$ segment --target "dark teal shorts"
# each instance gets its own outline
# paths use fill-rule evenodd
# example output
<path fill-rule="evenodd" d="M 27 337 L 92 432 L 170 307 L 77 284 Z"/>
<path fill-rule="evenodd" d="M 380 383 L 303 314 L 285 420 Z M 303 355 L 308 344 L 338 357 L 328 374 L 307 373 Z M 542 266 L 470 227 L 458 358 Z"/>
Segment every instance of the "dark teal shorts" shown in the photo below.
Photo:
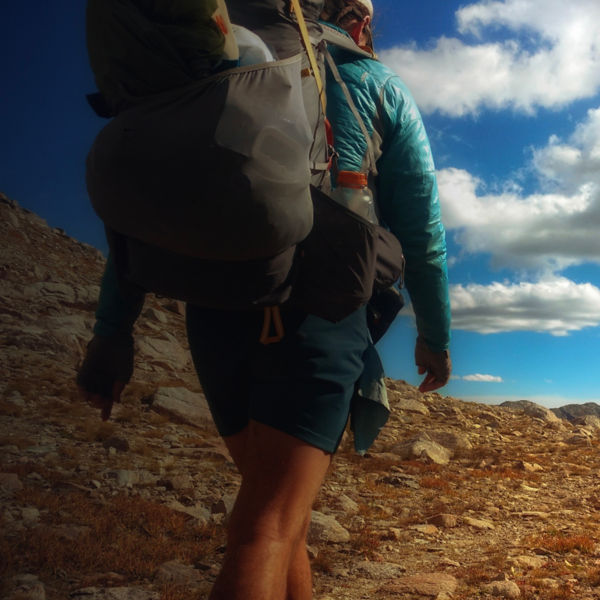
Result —
<path fill-rule="evenodd" d="M 363 370 L 363 356 L 369 343 L 365 309 L 360 309 L 342 321 L 334 324 L 320 318 L 295 311 L 281 311 L 286 335 L 281 342 L 265 346 L 258 342 L 263 322 L 263 312 L 233 312 L 203 309 L 188 304 L 187 311 L 188 337 L 193 360 L 219 433 L 224 437 L 240 432 L 251 419 L 275 428 L 330 453 L 337 449 L 348 419 L 355 385 Z"/>

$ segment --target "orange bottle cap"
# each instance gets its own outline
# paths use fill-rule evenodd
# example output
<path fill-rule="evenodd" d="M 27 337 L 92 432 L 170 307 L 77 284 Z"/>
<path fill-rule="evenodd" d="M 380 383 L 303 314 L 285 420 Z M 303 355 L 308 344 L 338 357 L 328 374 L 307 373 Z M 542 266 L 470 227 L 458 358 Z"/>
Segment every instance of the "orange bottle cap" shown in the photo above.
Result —
<path fill-rule="evenodd" d="M 337 177 L 337 186 L 360 189 L 361 188 L 366 187 L 368 183 L 368 179 L 365 173 L 350 171 L 339 171 Z"/>

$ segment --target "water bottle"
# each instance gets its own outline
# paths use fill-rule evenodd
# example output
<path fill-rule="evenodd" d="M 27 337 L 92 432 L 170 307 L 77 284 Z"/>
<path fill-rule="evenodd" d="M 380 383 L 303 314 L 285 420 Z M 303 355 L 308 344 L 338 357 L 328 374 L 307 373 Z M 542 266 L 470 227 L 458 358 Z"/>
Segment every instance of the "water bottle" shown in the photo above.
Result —
<path fill-rule="evenodd" d="M 375 202 L 371 191 L 368 187 L 368 177 L 365 173 L 350 171 L 338 171 L 336 186 L 332 192 L 331 197 L 340 204 L 351 210 L 370 222 L 377 224 L 378 220 L 375 209 Z"/>
<path fill-rule="evenodd" d="M 275 60 L 272 54 L 266 45 L 260 37 L 249 30 L 233 23 L 232 27 L 239 50 L 239 62 L 240 66 L 249 66 L 255 64 L 270 62 Z"/>

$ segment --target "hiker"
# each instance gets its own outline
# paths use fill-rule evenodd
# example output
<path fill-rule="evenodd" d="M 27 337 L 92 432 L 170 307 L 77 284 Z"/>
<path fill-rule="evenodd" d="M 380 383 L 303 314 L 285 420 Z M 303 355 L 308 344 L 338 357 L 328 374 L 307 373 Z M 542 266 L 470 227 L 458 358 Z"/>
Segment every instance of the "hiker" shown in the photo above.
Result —
<path fill-rule="evenodd" d="M 262 311 L 204 308 L 189 301 L 186 310 L 186 327 L 192 358 L 218 430 L 243 478 L 228 525 L 227 547 L 222 568 L 211 593 L 210 600 L 309 600 L 312 596 L 312 581 L 306 541 L 312 506 L 351 414 L 358 449 L 365 450 L 387 418 L 383 370 L 367 328 L 367 306 L 363 306 L 336 323 L 284 304 L 280 312 L 284 335 L 279 342 L 267 345 L 259 342 L 266 315 Z M 450 373 L 447 351 L 447 301 L 442 318 L 435 307 L 418 299 L 433 292 L 441 300 L 446 285 L 441 227 L 437 219 L 437 196 L 423 198 L 422 192 L 412 198 L 419 206 L 398 205 L 414 223 L 397 231 L 409 245 L 406 254 L 413 262 L 406 277 L 418 317 L 419 340 L 416 358 L 420 373 L 427 373 L 421 389 L 427 392 L 445 384 Z M 106 420 L 133 371 L 133 326 L 142 309 L 145 293 L 137 286 L 124 284 L 114 255 L 111 251 L 103 278 L 93 337 L 77 377 L 85 399 L 99 409 Z M 410 249 L 410 231 L 415 228 L 414 238 L 432 237 L 431 247 Z M 418 215 L 432 212 L 435 223 L 423 222 Z M 318 2 L 310 2 L 310 10 L 321 9 Z M 424 267 L 437 264 L 435 275 Z M 380 195 L 395 184 L 388 182 Z M 392 218 L 394 209 L 385 204 Z M 417 274 L 424 265 L 422 278 Z M 380 173 L 387 172 L 382 163 Z"/>
<path fill-rule="evenodd" d="M 417 107 L 408 89 L 397 75 L 375 59 L 372 30 L 373 6 L 371 0 L 325 0 L 322 17 L 324 28 L 343 33 L 370 56 L 363 57 L 334 44 L 328 44 L 342 84 L 329 72 L 327 82 L 328 117 L 332 126 L 336 150 L 339 154 L 337 167 L 339 172 L 364 172 L 368 157 L 367 142 L 344 95 L 345 85 L 371 137 L 376 163 L 375 174 L 369 173 L 369 186 L 373 189 L 378 218 L 395 234 L 402 244 L 406 259 L 405 282 L 416 317 L 418 336 L 415 351 L 415 360 L 420 374 L 426 374 L 419 391 L 430 392 L 446 384 L 450 376 L 451 364 L 448 348 L 450 339 L 450 309 L 448 293 L 445 234 L 441 221 L 435 169 L 427 136 Z"/>

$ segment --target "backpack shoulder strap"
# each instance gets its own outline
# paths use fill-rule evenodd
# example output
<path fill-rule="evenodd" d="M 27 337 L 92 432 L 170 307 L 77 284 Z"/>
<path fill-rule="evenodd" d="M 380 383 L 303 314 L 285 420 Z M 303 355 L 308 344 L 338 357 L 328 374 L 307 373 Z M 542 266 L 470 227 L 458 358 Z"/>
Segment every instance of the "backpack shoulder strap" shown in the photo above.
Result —
<path fill-rule="evenodd" d="M 336 82 L 340 85 L 347 103 L 352 113 L 355 118 L 364 137 L 367 147 L 368 165 L 369 171 L 373 176 L 377 176 L 377 171 L 375 157 L 375 153 L 372 139 L 367 129 L 363 119 L 355 105 L 349 90 L 346 84 L 343 80 L 333 58 L 326 47 L 324 53 L 329 68 Z"/>
<path fill-rule="evenodd" d="M 366 58 L 375 59 L 373 55 L 367 51 L 361 48 L 346 34 L 332 27 L 326 25 L 322 27 L 323 31 L 323 38 L 328 44 L 332 44 L 340 47 L 362 57 Z"/>
<path fill-rule="evenodd" d="M 306 24 L 302 10 L 300 6 L 299 0 L 291 0 L 292 9 L 295 14 L 303 42 L 316 83 L 323 112 L 325 115 L 326 107 L 326 100 L 324 84 L 321 78 L 320 72 L 310 39 L 310 36 Z"/>

